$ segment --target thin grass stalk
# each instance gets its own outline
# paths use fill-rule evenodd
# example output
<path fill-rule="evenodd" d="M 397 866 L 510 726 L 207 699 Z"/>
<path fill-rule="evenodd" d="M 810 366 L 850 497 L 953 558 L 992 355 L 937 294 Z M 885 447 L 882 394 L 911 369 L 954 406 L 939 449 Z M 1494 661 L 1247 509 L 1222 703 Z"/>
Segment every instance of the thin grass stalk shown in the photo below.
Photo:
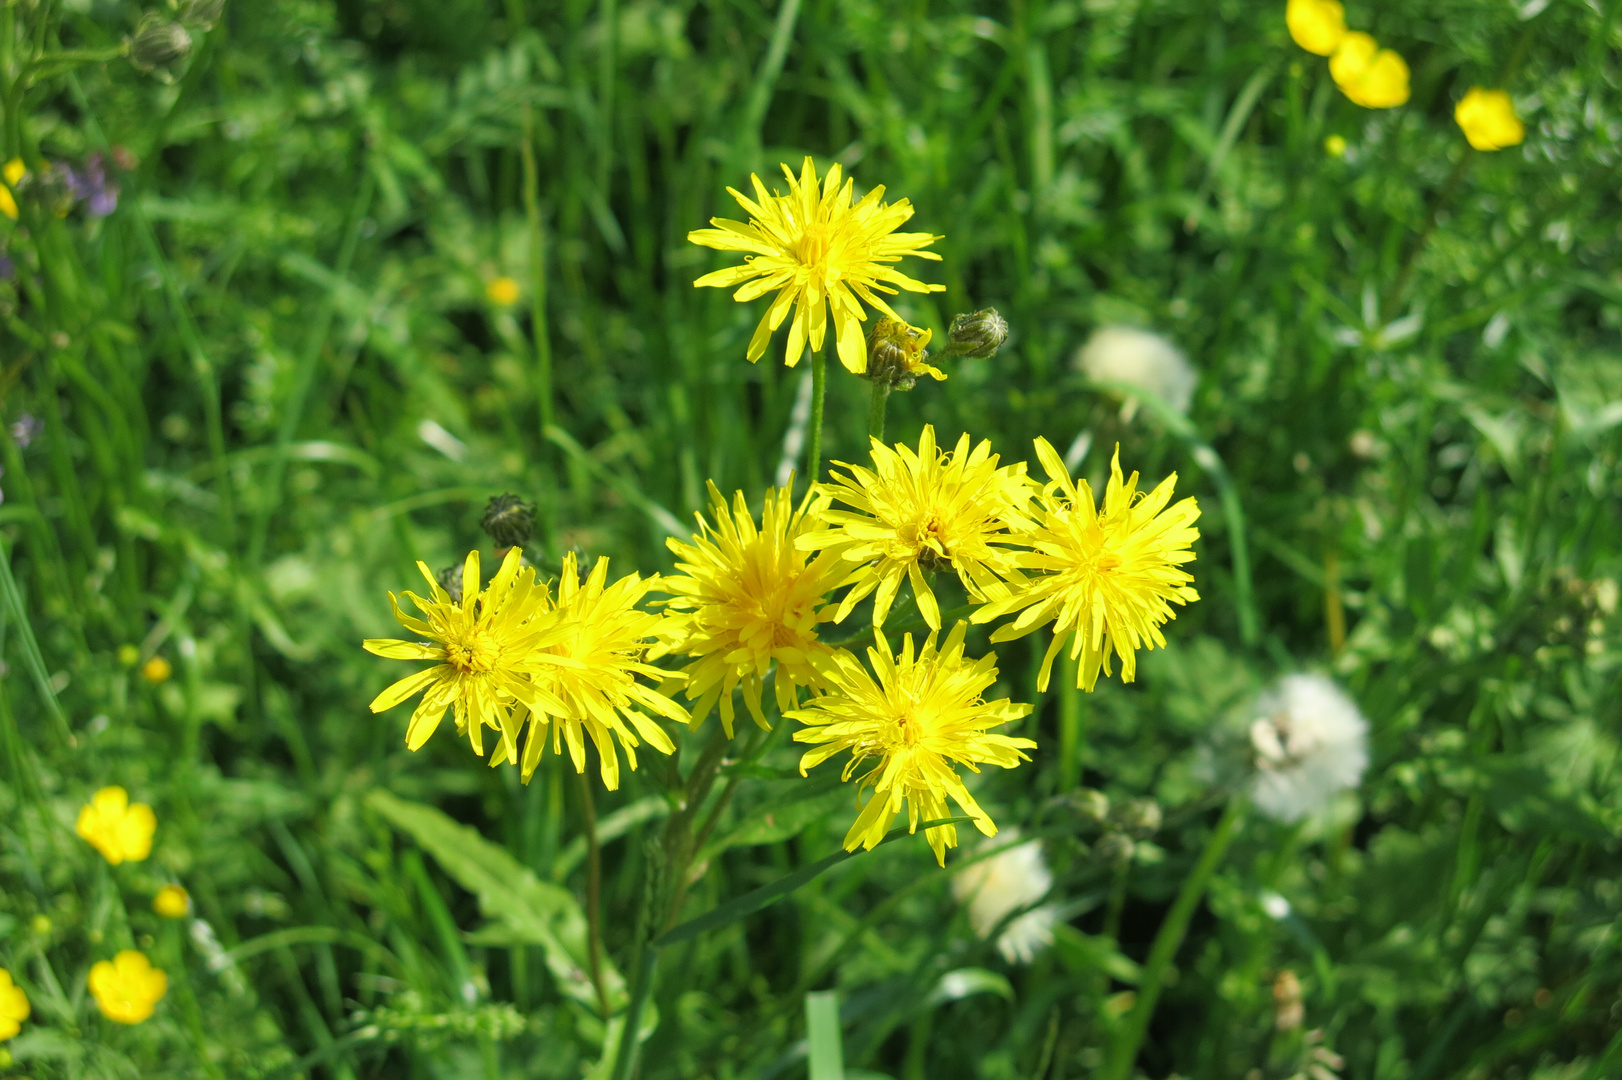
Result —
<path fill-rule="evenodd" d="M 1211 878 L 1232 840 L 1243 811 L 1244 799 L 1238 795 L 1232 795 L 1197 864 L 1183 883 L 1153 942 L 1137 991 L 1136 1001 L 1120 1026 L 1101 1077 L 1105 1080 L 1128 1080 L 1173 959 L 1185 936 L 1191 919 Z"/>

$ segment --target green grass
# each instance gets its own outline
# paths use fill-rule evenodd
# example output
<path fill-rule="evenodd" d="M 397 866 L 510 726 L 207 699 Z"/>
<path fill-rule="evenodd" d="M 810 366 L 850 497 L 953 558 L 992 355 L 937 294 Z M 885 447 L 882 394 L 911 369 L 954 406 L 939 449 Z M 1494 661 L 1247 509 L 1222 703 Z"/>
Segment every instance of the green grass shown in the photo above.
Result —
<path fill-rule="evenodd" d="M 698 842 L 667 762 L 653 760 L 597 801 L 608 1031 L 586 959 L 587 863 L 579 788 L 550 758 L 527 789 L 443 733 L 416 755 L 403 748 L 403 716 L 365 708 L 396 671 L 358 648 L 391 627 L 386 595 L 480 546 L 483 502 L 511 490 L 538 503 L 544 561 L 572 548 L 647 573 L 671 568 L 663 537 L 705 505 L 705 480 L 760 504 L 806 369 L 743 359 L 760 308 L 690 284 L 721 261 L 684 238 L 732 205 L 724 190 L 809 155 L 912 202 L 944 261 L 910 268 L 948 290 L 897 307 L 939 337 L 954 313 L 995 305 L 1014 329 L 1007 348 L 889 400 L 889 438 L 989 436 L 1007 461 L 1092 433 L 1081 474 L 1102 478 L 1109 454 L 1202 500 L 1198 591 L 1132 685 L 1032 696 L 1044 635 L 998 647 L 1004 694 L 1034 703 L 1035 761 L 975 787 L 1000 824 L 1042 838 L 1071 927 L 1030 966 L 1010 966 L 974 935 L 920 838 L 843 861 L 773 906 L 659 951 L 641 1077 L 1102 1078 L 1135 1024 L 1148 1024 L 1135 1066 L 1150 1077 L 1287 1079 L 1308 1053 L 1301 1031 L 1275 1031 L 1272 984 L 1284 968 L 1300 976 L 1306 1020 L 1358 1080 L 1598 1080 L 1621 1070 L 1619 643 L 1614 621 L 1622 410 L 1622 100 L 1616 3 L 1352 5 L 1347 18 L 1408 58 L 1413 100 L 1383 113 L 1352 106 L 1284 30 L 1282 5 L 1149 0 L 659 2 L 487 0 L 236 0 L 168 73 L 80 56 L 114 51 L 140 15 L 126 0 L 19 0 L 0 8 L 4 149 L 36 174 L 0 239 L 17 270 L 0 288 L 0 536 L 11 578 L 0 582 L 0 959 L 34 1004 L 6 1074 L 35 1077 L 605 1077 L 635 979 L 644 895 L 669 900 L 665 844 Z M 1332 672 L 1371 720 L 1366 782 L 1328 818 L 1298 829 L 1224 815 L 1257 692 L 1281 672 Z M 689 920 L 835 853 L 852 814 L 827 777 L 800 780 L 784 722 L 714 789 L 731 793 L 678 910 Z M 1187 422 L 1085 382 L 1071 358 L 1098 325 L 1153 326 L 1189 353 L 1201 377 Z M 115 782 L 157 809 L 153 858 L 109 868 L 71 829 L 89 792 Z M 103 1020 L 83 987 L 89 964 L 127 946 L 145 950 L 172 980 L 154 1019 L 127 1029 Z M 119 146 L 135 156 L 112 216 L 55 215 L 39 167 Z M 1106 860 L 1073 795 L 1082 786 L 1159 803 L 1165 824 L 1122 868 Z M 1451 118 L 1470 85 L 1509 88 L 1528 123 L 1524 147 L 1473 154 Z M 864 454 L 868 387 L 830 364 L 824 458 Z M 191 890 L 199 923 L 159 920 L 149 897 L 171 878 Z M 174 665 L 160 686 L 118 656 L 129 645 Z M 1215 832 L 1232 826 L 1232 845 L 1188 888 Z M 1160 973 L 1154 1016 L 1120 995 Z M 682 746 L 683 777 L 719 730 L 713 722 Z M 485 299 L 496 275 L 523 285 L 511 309 Z M 25 413 L 43 425 L 26 447 L 11 431 Z"/>

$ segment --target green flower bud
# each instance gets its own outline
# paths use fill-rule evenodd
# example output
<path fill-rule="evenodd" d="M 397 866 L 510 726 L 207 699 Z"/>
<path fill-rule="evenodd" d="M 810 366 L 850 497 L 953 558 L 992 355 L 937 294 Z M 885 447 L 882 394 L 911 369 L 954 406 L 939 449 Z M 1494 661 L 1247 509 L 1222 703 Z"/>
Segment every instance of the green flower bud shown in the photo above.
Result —
<path fill-rule="evenodd" d="M 165 67 L 184 58 L 191 51 L 192 39 L 188 31 L 179 23 L 169 21 L 155 12 L 147 12 L 141 19 L 129 44 L 129 57 L 132 64 L 141 70 L 150 72 Z"/>
<path fill-rule="evenodd" d="M 177 17 L 180 22 L 206 30 L 211 28 L 219 19 L 223 10 L 224 0 L 180 0 L 176 6 Z"/>
<path fill-rule="evenodd" d="M 1128 835 L 1136 839 L 1146 839 L 1159 831 L 1162 821 L 1162 813 L 1155 800 L 1147 798 L 1129 800 L 1118 805 L 1110 816 L 1111 823 Z"/>
<path fill-rule="evenodd" d="M 1108 832 L 1094 844 L 1094 853 L 1100 861 L 1111 865 L 1120 866 L 1130 861 L 1134 853 L 1135 845 L 1132 839 L 1121 832 Z"/>
<path fill-rule="evenodd" d="M 955 315 L 949 329 L 948 355 L 973 358 L 988 358 L 994 356 L 1007 339 L 1009 331 L 1008 324 L 994 308 L 989 308 L 974 312 Z"/>
<path fill-rule="evenodd" d="M 533 531 L 535 507 L 512 494 L 504 494 L 491 498 L 481 520 L 481 526 L 493 540 L 499 549 L 526 544 Z"/>
<path fill-rule="evenodd" d="M 903 321 L 885 317 L 876 321 L 868 337 L 868 366 L 864 377 L 900 390 L 911 390 L 921 374 L 927 374 L 938 381 L 945 379 L 945 374 L 928 364 L 925 349 L 932 337 L 932 331 L 916 329 Z"/>
<path fill-rule="evenodd" d="M 458 563 L 443 568 L 435 575 L 439 584 L 446 592 L 453 603 L 461 603 L 464 564 Z"/>

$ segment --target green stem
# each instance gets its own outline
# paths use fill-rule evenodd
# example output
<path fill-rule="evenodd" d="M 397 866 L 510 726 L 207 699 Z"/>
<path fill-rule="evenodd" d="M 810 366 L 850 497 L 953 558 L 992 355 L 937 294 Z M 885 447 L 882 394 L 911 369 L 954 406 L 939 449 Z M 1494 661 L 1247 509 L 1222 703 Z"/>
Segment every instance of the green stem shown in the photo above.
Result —
<path fill-rule="evenodd" d="M 629 1004 L 626 1012 L 611 1080 L 629 1080 L 637 1047 L 636 1033 L 640 1025 L 640 1018 L 651 992 L 654 970 L 657 964 L 659 949 L 645 946 L 645 930 L 639 943 L 646 948 L 637 958 Z"/>
<path fill-rule="evenodd" d="M 1196 866 L 1185 880 L 1152 945 L 1137 992 L 1136 1001 L 1119 1030 L 1102 1076 L 1103 1080 L 1128 1080 L 1172 961 L 1183 940 L 1196 907 L 1233 837 L 1242 814 L 1244 800 L 1236 794 L 1230 799 Z"/>
<path fill-rule="evenodd" d="M 826 361 L 822 351 L 812 355 L 812 408 L 809 426 L 809 441 L 807 459 L 807 475 L 809 483 L 816 484 L 820 475 L 822 447 L 822 434 L 826 385 Z"/>
<path fill-rule="evenodd" d="M 606 1023 L 610 1015 L 610 1006 L 602 975 L 601 952 L 601 850 L 597 831 L 595 809 L 588 776 L 584 773 L 577 773 L 588 856 L 587 905 L 589 970 L 597 996 L 600 1015 Z"/>
<path fill-rule="evenodd" d="M 884 438 L 887 404 L 892 388 L 890 384 L 874 379 L 868 417 L 868 429 L 870 437 L 882 442 Z"/>

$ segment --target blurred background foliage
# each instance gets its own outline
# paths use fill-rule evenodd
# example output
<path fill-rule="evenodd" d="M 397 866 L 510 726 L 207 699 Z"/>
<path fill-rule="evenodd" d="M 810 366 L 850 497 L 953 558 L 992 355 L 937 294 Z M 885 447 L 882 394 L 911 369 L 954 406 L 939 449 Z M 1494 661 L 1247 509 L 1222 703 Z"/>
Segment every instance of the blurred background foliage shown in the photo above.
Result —
<path fill-rule="evenodd" d="M 550 761 L 527 790 L 447 737 L 407 754 L 401 716 L 365 710 L 390 673 L 357 645 L 391 628 L 385 594 L 477 547 L 484 500 L 509 489 L 540 504 L 542 561 L 572 547 L 648 573 L 671 567 L 662 540 L 705 504 L 705 479 L 758 500 L 775 477 L 804 369 L 742 359 L 757 312 L 690 281 L 719 263 L 684 235 L 732 207 L 724 189 L 811 154 L 916 205 L 915 228 L 940 234 L 939 296 L 903 296 L 899 311 L 940 334 L 953 313 L 994 304 L 1014 328 L 1008 348 L 890 402 L 891 439 L 970 431 L 1015 461 L 1043 434 L 1098 482 L 1117 441 L 1128 466 L 1202 498 L 1199 591 L 1131 685 L 1033 697 L 1039 638 L 1000 646 L 1004 693 L 1041 702 L 1022 730 L 1041 744 L 1033 765 L 977 782 L 999 822 L 1043 839 L 1068 924 L 1030 966 L 1010 966 L 972 933 L 921 840 L 845 862 L 780 905 L 667 954 L 643 1077 L 790 1077 L 806 1074 L 805 993 L 838 989 L 846 1075 L 1012 1078 L 1092 1076 L 1176 888 L 1200 854 L 1239 759 L 1254 694 L 1280 672 L 1332 672 L 1370 717 L 1372 762 L 1362 789 L 1304 827 L 1249 819 L 1196 914 L 1137 1065 L 1151 1077 L 1357 1078 L 1598 1080 L 1622 1069 L 1617 608 L 1622 214 L 1618 205 L 1622 29 L 1613 0 L 1350 2 L 1348 19 L 1409 59 L 1413 100 L 1388 112 L 1354 107 L 1285 33 L 1282 2 L 731 0 L 230 0 L 215 25 L 149 73 L 110 56 L 143 16 L 126 0 L 7 0 L 0 12 L 7 160 L 82 163 L 101 153 L 120 189 L 112 214 L 54 213 L 43 181 L 22 190 L 22 219 L 0 225 L 12 273 L 0 284 L 4 550 L 0 957 L 34 1002 L 11 1072 L 45 1077 L 567 1077 L 603 1074 L 604 1026 L 580 981 L 583 850 L 573 782 Z M 850 794 L 798 776 L 782 731 L 755 764 L 730 769 L 733 803 L 706 848 L 685 909 L 690 915 L 838 849 Z M 1186 422 L 1086 382 L 1073 356 L 1095 328 L 1155 328 L 1191 356 L 1200 378 Z M 623 964 L 667 773 L 653 761 L 597 803 L 606 845 L 607 955 Z M 114 1031 L 83 993 L 88 964 L 133 942 L 170 973 L 172 991 L 151 1022 Z M 155 806 L 160 825 L 152 859 L 111 869 L 71 833 L 77 806 L 108 782 Z M 1476 154 L 1451 120 L 1470 85 L 1508 88 L 1529 128 L 1523 147 Z M 1159 804 L 1160 831 L 1104 854 L 1080 787 Z M 866 386 L 836 370 L 829 386 L 827 456 L 863 454 Z M 192 891 L 195 920 L 159 920 L 147 897 L 169 879 Z M 1304 1025 L 1279 1030 L 1283 971 L 1298 979 Z"/>

